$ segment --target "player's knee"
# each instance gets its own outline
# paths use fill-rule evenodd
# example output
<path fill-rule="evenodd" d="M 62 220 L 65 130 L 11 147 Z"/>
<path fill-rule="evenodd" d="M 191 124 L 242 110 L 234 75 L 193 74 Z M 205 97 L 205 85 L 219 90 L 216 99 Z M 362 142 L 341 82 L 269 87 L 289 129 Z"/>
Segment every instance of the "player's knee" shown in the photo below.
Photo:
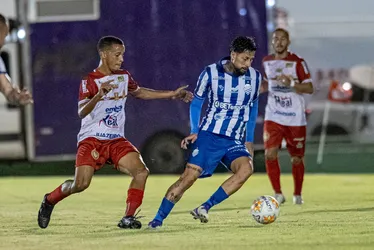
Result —
<path fill-rule="evenodd" d="M 297 156 L 293 156 L 292 158 L 291 156 L 291 163 L 296 165 L 302 163 L 303 159 L 302 158 Z"/>
<path fill-rule="evenodd" d="M 238 172 L 236 173 L 238 182 L 241 184 L 244 184 L 253 173 L 253 168 L 252 164 L 248 163 L 249 164 L 243 164 L 240 168 Z"/>
<path fill-rule="evenodd" d="M 90 184 L 90 182 L 88 181 L 77 181 L 79 182 L 75 182 L 73 185 L 73 191 L 77 193 L 77 192 L 81 192 L 88 188 Z"/>
<path fill-rule="evenodd" d="M 269 150 L 270 151 L 266 150 L 265 153 L 265 159 L 268 160 L 276 160 L 278 156 L 277 153 L 277 151 Z"/>
<path fill-rule="evenodd" d="M 137 170 L 136 178 L 139 179 L 144 179 L 144 180 L 148 178 L 150 171 L 149 173 L 149 169 L 144 166 L 145 167 L 142 167 L 138 172 Z"/>
<path fill-rule="evenodd" d="M 67 180 L 62 184 L 61 189 L 61 191 L 64 193 L 69 193 L 71 192 L 71 188 L 74 182 L 74 180 Z"/>

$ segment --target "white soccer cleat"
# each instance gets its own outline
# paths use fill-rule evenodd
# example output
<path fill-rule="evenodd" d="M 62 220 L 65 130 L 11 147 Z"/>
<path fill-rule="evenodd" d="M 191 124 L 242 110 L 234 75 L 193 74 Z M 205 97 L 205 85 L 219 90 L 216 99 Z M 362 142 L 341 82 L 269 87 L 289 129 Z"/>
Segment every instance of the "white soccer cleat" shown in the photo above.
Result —
<path fill-rule="evenodd" d="M 293 198 L 293 203 L 297 205 L 302 205 L 304 202 L 301 195 L 294 195 Z"/>
<path fill-rule="evenodd" d="M 208 212 L 204 206 L 200 206 L 191 211 L 190 213 L 193 217 L 194 219 L 198 219 L 202 222 L 200 223 L 207 223 L 209 221 L 209 217 Z"/>
<path fill-rule="evenodd" d="M 286 200 L 283 194 L 281 193 L 276 193 L 274 196 L 274 197 L 278 202 L 280 206 L 282 204 L 285 203 Z"/>

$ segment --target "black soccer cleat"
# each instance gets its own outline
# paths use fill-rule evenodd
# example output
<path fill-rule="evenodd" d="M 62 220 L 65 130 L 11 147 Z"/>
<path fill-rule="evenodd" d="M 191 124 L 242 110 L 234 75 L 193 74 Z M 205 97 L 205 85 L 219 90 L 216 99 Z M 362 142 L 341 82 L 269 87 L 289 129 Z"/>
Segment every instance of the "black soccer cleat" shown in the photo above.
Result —
<path fill-rule="evenodd" d="M 140 217 L 130 216 L 125 216 L 119 221 L 118 226 L 119 228 L 128 229 L 140 229 L 142 226 L 141 222 L 138 220 L 136 220 Z"/>
<path fill-rule="evenodd" d="M 39 227 L 43 229 L 48 227 L 48 225 L 50 221 L 51 214 L 54 208 L 54 205 L 49 203 L 47 200 L 47 196 L 50 194 L 45 194 L 38 213 L 38 223 Z"/>

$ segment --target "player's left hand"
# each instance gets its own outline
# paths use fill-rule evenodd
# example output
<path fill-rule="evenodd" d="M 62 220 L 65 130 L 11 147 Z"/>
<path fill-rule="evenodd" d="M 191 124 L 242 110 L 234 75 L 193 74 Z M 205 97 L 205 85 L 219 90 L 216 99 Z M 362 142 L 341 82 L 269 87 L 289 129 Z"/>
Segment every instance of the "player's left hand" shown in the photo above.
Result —
<path fill-rule="evenodd" d="M 193 94 L 189 91 L 185 89 L 189 86 L 187 85 L 180 87 L 177 90 L 173 91 L 172 99 L 179 99 L 185 102 L 186 103 L 191 102 L 193 98 Z"/>
<path fill-rule="evenodd" d="M 181 148 L 186 149 L 187 149 L 187 148 L 190 143 L 194 143 L 197 139 L 198 138 L 198 134 L 190 134 L 190 135 L 183 139 L 181 143 Z"/>
<path fill-rule="evenodd" d="M 287 75 L 283 74 L 281 75 L 276 77 L 276 79 L 284 85 L 286 86 L 290 86 L 292 80 L 292 76 L 291 75 Z"/>
<path fill-rule="evenodd" d="M 31 104 L 33 103 L 33 99 L 31 94 L 28 90 L 24 89 L 20 90 L 18 87 L 14 87 L 11 92 L 7 95 L 7 99 L 10 104 L 19 105 L 24 105 Z"/>

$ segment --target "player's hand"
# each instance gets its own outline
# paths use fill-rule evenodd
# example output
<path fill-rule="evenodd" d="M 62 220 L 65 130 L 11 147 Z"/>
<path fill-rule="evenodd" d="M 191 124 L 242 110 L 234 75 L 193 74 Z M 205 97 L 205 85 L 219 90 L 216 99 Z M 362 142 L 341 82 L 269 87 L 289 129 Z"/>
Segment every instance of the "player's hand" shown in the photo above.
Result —
<path fill-rule="evenodd" d="M 284 85 L 286 86 L 290 86 L 292 80 L 292 76 L 291 75 L 287 75 L 283 74 L 281 75 L 276 77 L 276 79 Z"/>
<path fill-rule="evenodd" d="M 185 102 L 186 103 L 191 102 L 193 98 L 193 94 L 189 91 L 185 89 L 189 86 L 187 85 L 180 87 L 177 90 L 173 91 L 172 99 L 179 99 Z"/>
<path fill-rule="evenodd" d="M 110 83 L 114 81 L 113 79 L 111 80 L 109 80 L 101 84 L 100 89 L 98 93 L 99 96 L 102 97 L 106 95 L 108 93 L 113 89 L 113 87 Z"/>
<path fill-rule="evenodd" d="M 194 143 L 197 139 L 198 138 L 198 134 L 190 134 L 190 135 L 183 139 L 181 143 L 181 148 L 186 149 L 187 149 L 187 147 L 190 143 Z"/>
<path fill-rule="evenodd" d="M 10 104 L 19 105 L 24 105 L 31 104 L 33 103 L 33 99 L 31 94 L 28 90 L 24 89 L 20 90 L 18 87 L 14 87 L 11 92 L 7 95 L 7 99 Z"/>

